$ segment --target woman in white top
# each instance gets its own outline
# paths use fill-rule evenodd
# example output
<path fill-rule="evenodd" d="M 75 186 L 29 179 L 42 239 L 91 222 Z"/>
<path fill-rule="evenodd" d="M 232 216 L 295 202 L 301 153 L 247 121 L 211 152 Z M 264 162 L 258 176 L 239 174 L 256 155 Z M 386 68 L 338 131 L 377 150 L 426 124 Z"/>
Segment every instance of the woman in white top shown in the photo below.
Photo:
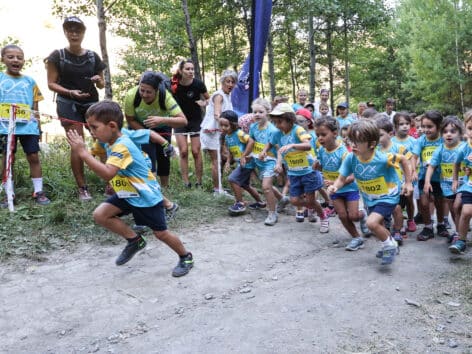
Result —
<path fill-rule="evenodd" d="M 237 73 L 231 70 L 225 70 L 220 78 L 221 88 L 211 95 L 201 127 L 200 138 L 202 149 L 208 151 L 211 159 L 213 187 L 215 192 L 221 192 L 219 187 L 218 178 L 218 156 L 217 152 L 221 145 L 220 142 L 221 133 L 219 129 L 219 121 L 221 113 L 224 111 L 233 109 L 230 95 L 237 82 Z"/>

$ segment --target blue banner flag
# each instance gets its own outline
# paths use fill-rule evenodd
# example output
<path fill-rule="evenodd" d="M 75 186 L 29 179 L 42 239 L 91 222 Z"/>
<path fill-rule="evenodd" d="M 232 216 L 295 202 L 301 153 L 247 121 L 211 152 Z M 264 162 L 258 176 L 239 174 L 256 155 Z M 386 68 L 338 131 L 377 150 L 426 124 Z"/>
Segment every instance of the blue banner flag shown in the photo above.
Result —
<path fill-rule="evenodd" d="M 250 111 L 250 101 L 259 96 L 259 80 L 262 67 L 265 49 L 269 33 L 272 7 L 272 0 L 253 0 L 252 11 L 251 50 L 242 67 L 238 75 L 238 81 L 236 86 L 231 93 L 232 102 L 234 111 L 240 116 Z"/>

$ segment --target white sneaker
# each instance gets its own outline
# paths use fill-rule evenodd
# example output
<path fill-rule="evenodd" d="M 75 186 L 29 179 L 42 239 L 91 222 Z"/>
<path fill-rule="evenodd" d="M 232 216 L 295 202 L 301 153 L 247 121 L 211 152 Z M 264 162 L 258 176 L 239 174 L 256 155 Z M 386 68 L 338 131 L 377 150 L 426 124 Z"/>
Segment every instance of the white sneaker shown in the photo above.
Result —
<path fill-rule="evenodd" d="M 234 198 L 231 194 L 224 190 L 214 190 L 213 195 L 215 197 L 220 197 L 229 198 L 233 199 Z"/>
<path fill-rule="evenodd" d="M 276 224 L 278 220 L 277 214 L 275 213 L 269 213 L 266 219 L 265 218 L 264 224 L 268 226 L 272 226 Z"/>
<path fill-rule="evenodd" d="M 315 214 L 313 209 L 308 209 L 307 215 L 309 223 L 310 222 L 317 222 L 317 216 Z"/>
<path fill-rule="evenodd" d="M 326 218 L 321 220 L 320 231 L 318 232 L 323 233 L 328 233 L 329 231 L 329 219 L 327 216 Z"/>

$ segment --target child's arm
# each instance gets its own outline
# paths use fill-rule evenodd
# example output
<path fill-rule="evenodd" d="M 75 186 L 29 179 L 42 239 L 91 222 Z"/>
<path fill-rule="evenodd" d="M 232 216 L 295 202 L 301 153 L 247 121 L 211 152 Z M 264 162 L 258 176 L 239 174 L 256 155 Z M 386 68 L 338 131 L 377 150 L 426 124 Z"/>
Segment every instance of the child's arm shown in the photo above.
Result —
<path fill-rule="evenodd" d="M 401 155 L 396 155 L 400 157 L 400 164 L 402 168 L 405 179 L 405 183 L 402 186 L 402 194 L 407 196 L 412 194 L 413 190 L 411 165 L 409 161 L 405 156 Z"/>
<path fill-rule="evenodd" d="M 41 142 L 42 138 L 41 124 L 40 120 L 39 107 L 38 101 L 34 101 L 33 104 L 34 117 L 36 118 L 38 127 L 39 135 L 39 139 Z"/>
<path fill-rule="evenodd" d="M 431 165 L 428 165 L 428 167 L 426 171 L 424 186 L 423 190 L 425 194 L 432 192 L 431 179 L 435 169 L 435 167 Z"/>
<path fill-rule="evenodd" d="M 251 137 L 249 137 L 246 146 L 246 148 L 242 154 L 242 155 L 240 159 L 240 165 L 244 167 L 246 163 L 246 158 L 250 156 L 255 142 Z"/>
<path fill-rule="evenodd" d="M 459 171 L 461 167 L 461 163 L 459 161 L 458 163 L 456 162 L 453 167 L 453 176 L 452 187 L 451 187 L 453 192 L 456 193 L 458 185 L 458 179 Z"/>
<path fill-rule="evenodd" d="M 327 191 L 329 194 L 333 194 L 337 192 L 336 191 L 343 187 L 346 183 L 346 179 L 348 178 L 342 175 L 339 175 L 337 179 L 335 180 L 333 184 L 327 187 Z"/>
<path fill-rule="evenodd" d="M 412 173 L 411 178 L 412 176 L 412 181 L 414 181 L 418 180 L 418 176 L 417 173 L 416 168 L 418 164 L 418 156 L 414 154 L 413 155 L 411 159 L 411 163 Z"/>
<path fill-rule="evenodd" d="M 312 149 L 311 148 L 310 139 L 306 139 L 301 142 L 302 143 L 293 144 L 289 144 L 281 147 L 279 150 L 282 153 L 284 153 L 292 149 L 304 151 L 308 151 Z"/>
<path fill-rule="evenodd" d="M 77 153 L 78 156 L 87 164 L 89 168 L 93 171 L 100 177 L 106 181 L 110 180 L 119 172 L 119 168 L 115 166 L 103 163 L 96 159 L 91 155 L 87 149 L 83 139 L 75 130 L 72 129 L 67 132 L 67 139 L 72 151 Z"/>
<path fill-rule="evenodd" d="M 264 161 L 267 156 L 267 151 L 268 151 L 274 146 L 269 142 L 267 143 L 266 143 L 263 149 L 259 155 L 259 159 L 263 161 Z"/>
<path fill-rule="evenodd" d="M 283 171 L 282 163 L 283 157 L 281 152 L 280 149 L 279 149 L 277 153 L 277 160 L 276 165 L 274 169 L 275 172 L 278 173 L 282 173 Z"/>

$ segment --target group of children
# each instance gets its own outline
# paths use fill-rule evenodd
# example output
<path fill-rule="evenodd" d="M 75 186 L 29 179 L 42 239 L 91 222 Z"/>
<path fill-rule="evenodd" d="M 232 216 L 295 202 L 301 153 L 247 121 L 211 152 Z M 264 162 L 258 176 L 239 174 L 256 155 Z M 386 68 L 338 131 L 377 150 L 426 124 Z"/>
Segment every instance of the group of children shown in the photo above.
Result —
<path fill-rule="evenodd" d="M 425 225 L 417 237 L 417 241 L 426 241 L 434 236 L 431 214 L 436 209 L 436 229 L 438 235 L 447 239 L 451 253 L 461 254 L 465 251 L 467 233 L 472 212 L 472 182 L 468 182 L 468 167 L 472 162 L 472 111 L 466 113 L 463 122 L 456 116 L 443 117 L 438 111 L 429 111 L 414 120 L 407 112 L 396 113 L 390 118 L 387 114 L 367 112 L 367 116 L 356 119 L 340 115 L 336 119 L 329 116 L 314 119 L 301 108 L 296 113 L 288 103 L 280 103 L 272 108 L 266 100 L 259 98 L 252 103 L 254 122 L 246 133 L 239 127 L 237 115 L 231 110 L 221 113 L 220 127 L 225 137 L 225 145 L 238 165 L 228 178 L 234 192 L 235 202 L 229 209 L 231 215 L 243 214 L 247 208 L 241 190 L 247 190 L 256 202 L 247 206 L 251 209 L 267 208 L 269 212 L 264 224 L 271 226 L 277 222 L 277 214 L 290 202 L 296 209 L 296 220 L 301 222 L 306 214 L 312 222 L 316 213 L 320 219 L 320 233 L 329 232 L 329 216 L 337 215 L 351 239 L 345 250 L 354 251 L 364 247 L 364 238 L 373 235 L 382 242 L 382 249 L 376 254 L 383 264 L 391 264 L 408 234 L 417 230 L 416 221 Z M 272 184 L 274 176 L 286 174 L 289 199 Z M 250 182 L 255 171 L 261 181 L 267 205 Z M 456 231 L 450 234 L 448 216 L 450 211 Z M 318 199 L 318 194 L 324 198 L 328 208 L 323 209 Z M 412 124 L 417 124 L 414 131 L 418 138 L 412 136 Z M 414 217 L 415 200 L 419 213 Z M 406 209 L 406 227 L 402 210 Z"/>

